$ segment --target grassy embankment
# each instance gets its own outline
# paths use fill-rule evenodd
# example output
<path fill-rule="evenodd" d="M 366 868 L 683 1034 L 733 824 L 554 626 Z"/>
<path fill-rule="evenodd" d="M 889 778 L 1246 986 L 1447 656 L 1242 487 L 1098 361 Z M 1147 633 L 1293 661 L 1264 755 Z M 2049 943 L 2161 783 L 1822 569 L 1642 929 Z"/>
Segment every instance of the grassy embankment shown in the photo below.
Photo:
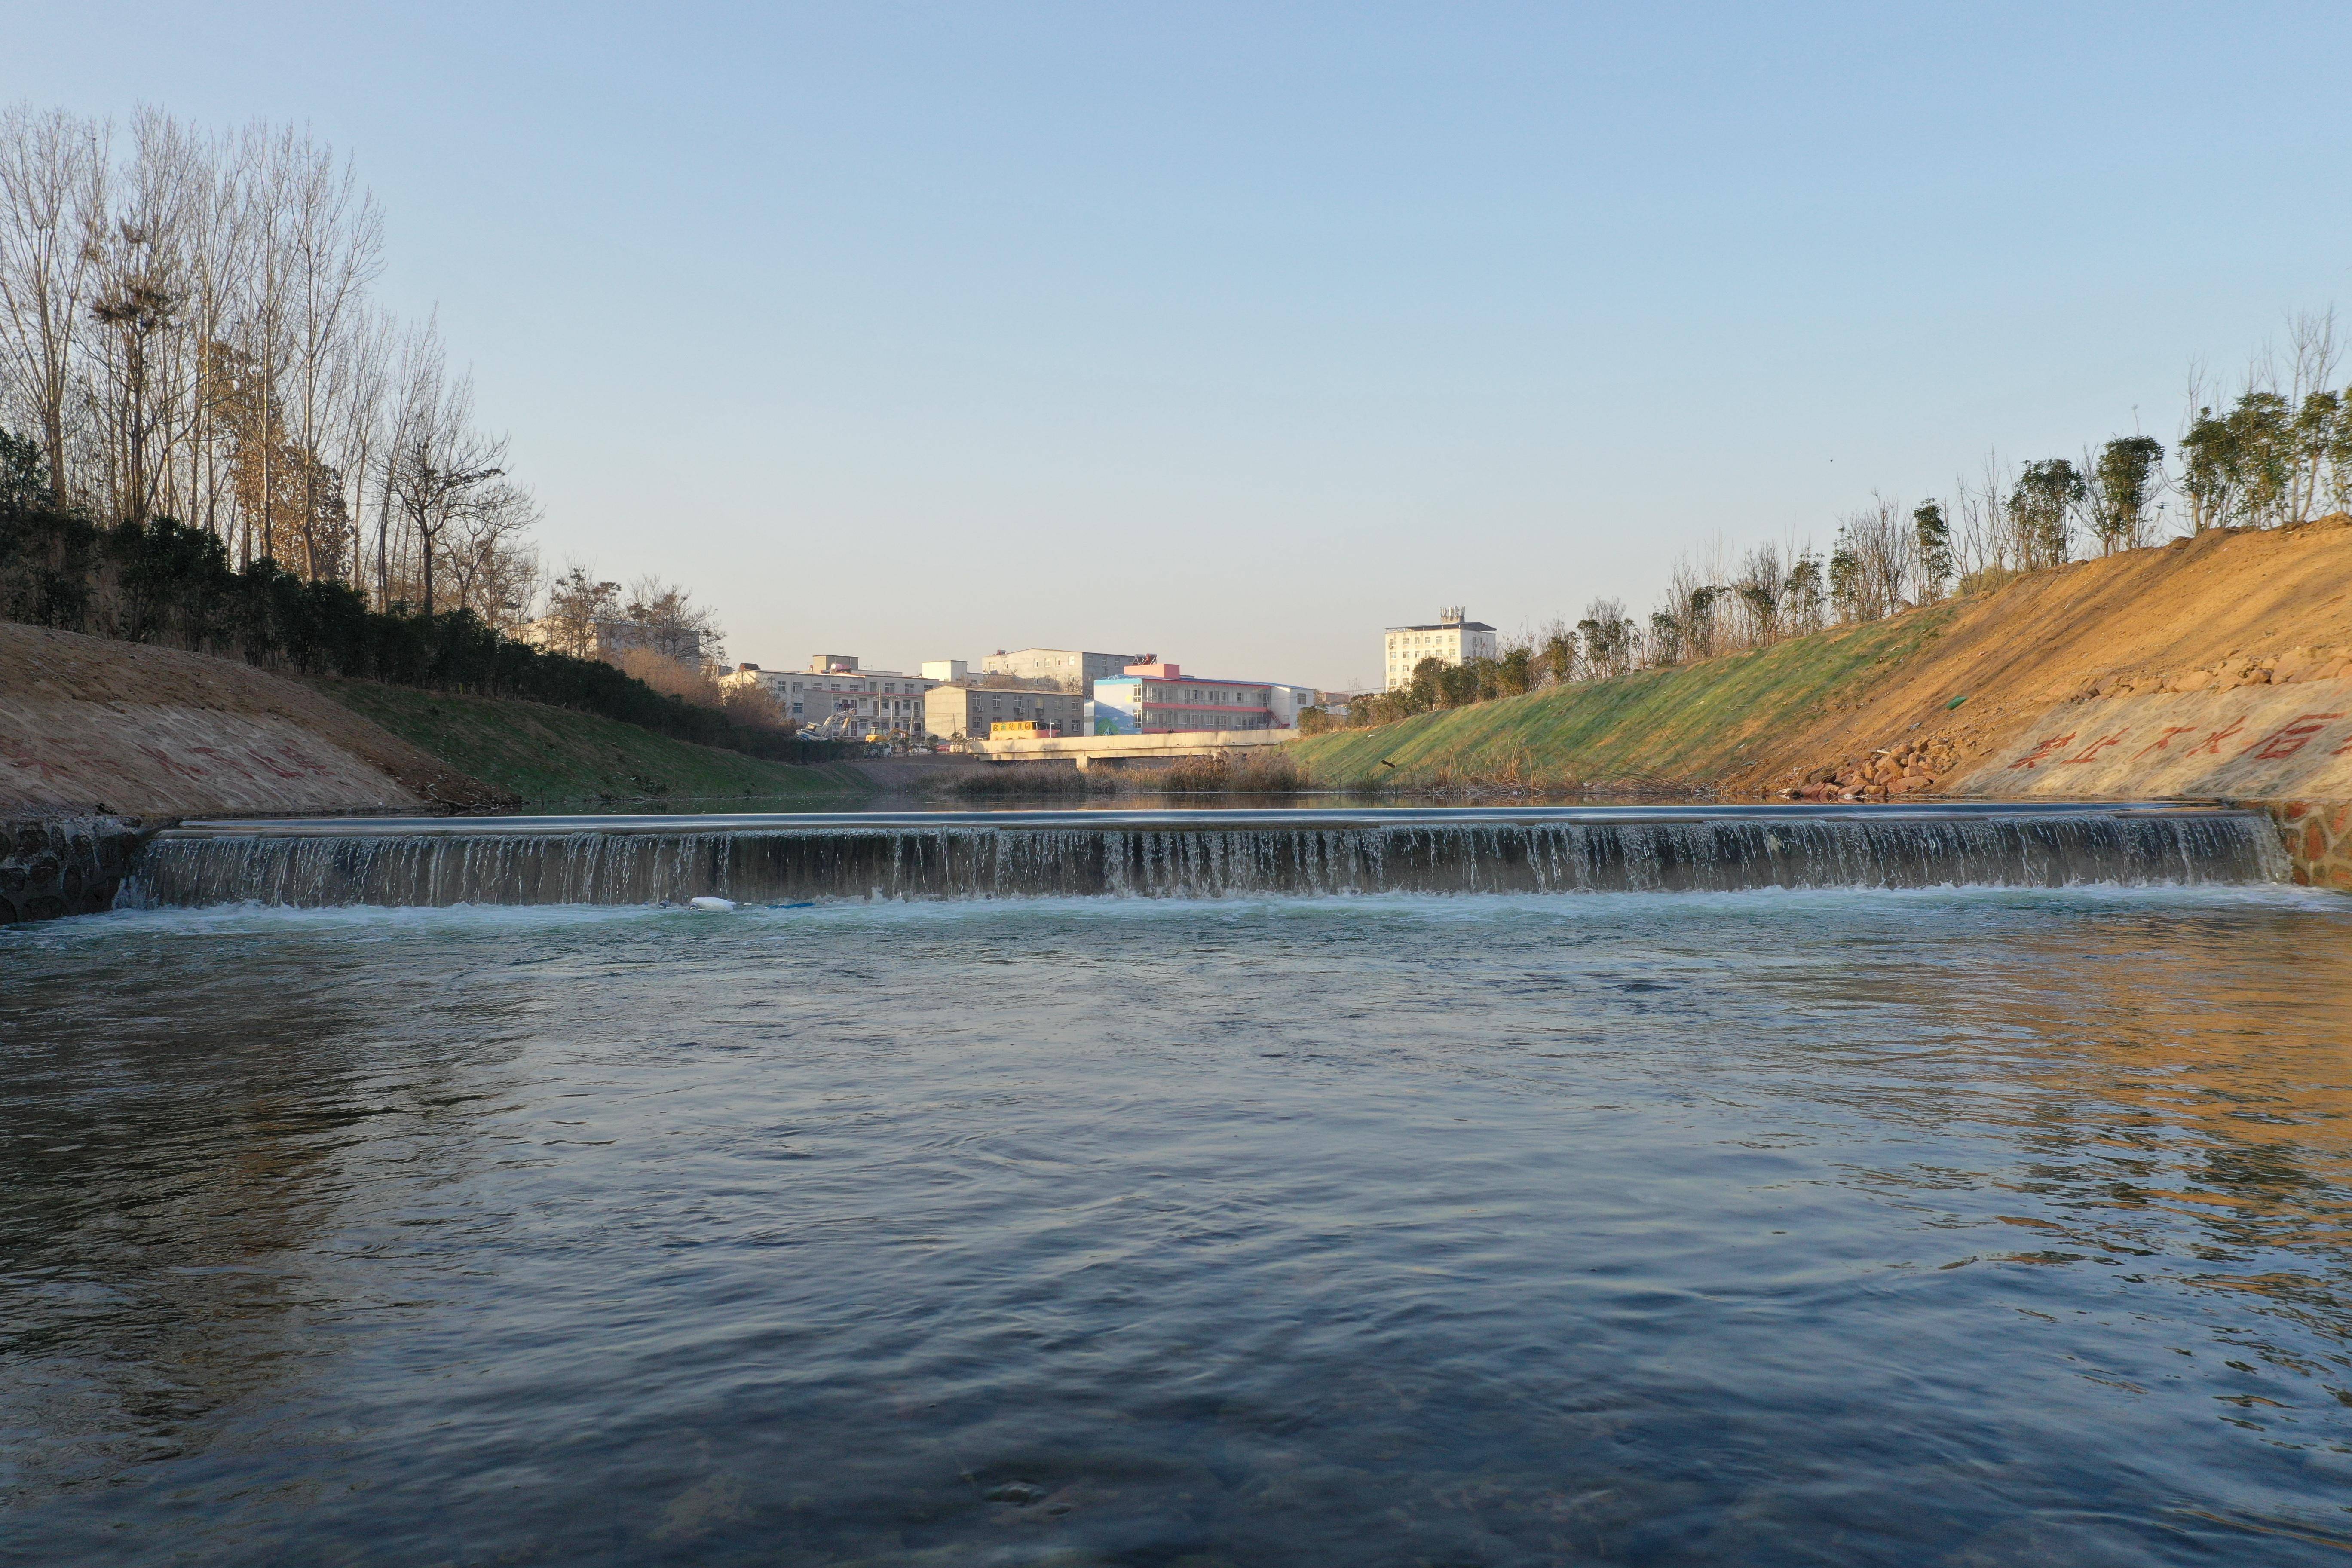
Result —
<path fill-rule="evenodd" d="M 672 739 L 616 720 L 519 700 L 457 695 L 360 680 L 323 679 L 312 683 L 338 701 L 457 769 L 536 803 L 747 798 L 802 800 L 819 809 L 874 794 L 874 785 L 848 767 L 796 767 Z"/>
<path fill-rule="evenodd" d="M 2226 530 L 2023 574 L 1987 592 L 1735 656 L 1428 715 L 1385 727 L 1313 737 L 1285 748 L 1311 784 L 1438 788 L 1473 784 L 1706 786 L 1745 795 L 1791 786 L 1816 766 L 1843 764 L 1909 741 L 1931 741 L 1952 758 L 1943 776 L 1958 779 L 2052 710 L 2092 692 L 2303 650 L 2352 647 L 2352 515 L 2336 516 L 2290 530 Z"/>
<path fill-rule="evenodd" d="M 1545 789 L 1594 788 L 1677 789 L 1713 784 L 1750 768 L 1772 742 L 1793 728 L 1854 700 L 1887 671 L 1938 636 L 1955 608 L 1947 604 L 1865 626 L 1834 629 L 1756 652 L 1566 687 L 1418 717 L 1378 728 L 1326 732 L 1283 748 L 1310 788 L 1441 788 L 1481 785 Z"/>

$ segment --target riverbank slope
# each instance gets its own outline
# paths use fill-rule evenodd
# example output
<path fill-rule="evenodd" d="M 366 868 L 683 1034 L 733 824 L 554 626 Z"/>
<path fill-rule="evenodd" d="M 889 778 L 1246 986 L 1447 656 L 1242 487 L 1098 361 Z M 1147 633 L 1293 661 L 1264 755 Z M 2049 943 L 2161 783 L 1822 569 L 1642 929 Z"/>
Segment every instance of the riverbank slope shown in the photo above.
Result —
<path fill-rule="evenodd" d="M 1638 784 L 1759 796 L 1805 784 L 1808 775 L 1914 742 L 1931 742 L 1933 784 L 1953 782 L 1993 757 L 2058 703 L 2172 681 L 2197 689 L 2269 682 L 2284 662 L 2295 679 L 2324 678 L 2352 651 L 2352 518 L 2337 518 L 2284 531 L 2233 531 L 2025 575 L 1991 593 L 1908 610 L 1881 622 L 1833 629 L 1759 650 L 1434 713 L 1375 729 L 1337 731 L 1299 741 L 1287 750 L 1314 784 L 1442 787 L 1447 784 Z"/>
<path fill-rule="evenodd" d="M 149 819 L 203 815 L 354 812 L 501 805 L 509 795 L 296 681 L 228 659 L 0 622 L 0 812 L 24 817 L 114 814 Z"/>
<path fill-rule="evenodd" d="M 2262 801 L 2305 823 L 2311 803 L 2352 801 L 2352 519 L 2340 515 L 2289 531 L 2228 531 L 2029 574 L 1993 591 L 1731 656 L 1305 739 L 1287 748 L 1309 783 L 1326 787 L 1634 787 L 1748 796 L 1885 798 L 1906 795 L 2228 797 Z M 2320 858 L 2352 879 L 2352 831 Z"/>
<path fill-rule="evenodd" d="M 846 767 L 796 767 L 677 740 L 607 718 L 519 700 L 455 695 L 364 681 L 293 679 L 221 658 L 0 622 L 0 813 L 30 820 L 110 815 L 149 820 L 221 815 L 316 815 L 612 801 L 769 799 L 824 806 L 870 796 L 876 785 Z"/>
<path fill-rule="evenodd" d="M 359 680 L 319 679 L 312 686 L 394 735 L 526 802 L 549 805 L 593 802 L 758 799 L 827 810 L 876 794 L 877 785 L 852 765 L 797 766 L 680 741 L 605 717 L 520 700 L 452 694 Z"/>

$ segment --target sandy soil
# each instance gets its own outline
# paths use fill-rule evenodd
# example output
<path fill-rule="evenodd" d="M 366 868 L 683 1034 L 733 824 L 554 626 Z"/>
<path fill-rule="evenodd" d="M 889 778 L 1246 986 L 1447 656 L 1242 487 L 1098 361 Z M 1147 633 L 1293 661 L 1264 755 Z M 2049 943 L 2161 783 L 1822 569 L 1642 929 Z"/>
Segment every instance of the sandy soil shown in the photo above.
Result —
<path fill-rule="evenodd" d="M 0 808 L 105 810 L 150 817 L 234 812 L 333 811 L 496 804 L 506 797 L 295 680 L 212 657 L 0 622 Z"/>
<path fill-rule="evenodd" d="M 1958 607 L 1951 620 L 1924 647 L 1889 669 L 1851 707 L 1816 711 L 1779 733 L 1768 752 L 1729 783 L 1734 788 L 1769 792 L 1788 784 L 1790 773 L 1858 756 L 1920 736 L 1937 735 L 1955 759 L 1945 776 L 1962 775 L 2014 740 L 2058 702 L 2116 689 L 2318 649 L 2352 650 L 2352 519 L 2340 515 L 2289 531 L 2221 531 L 2186 541 L 2033 574 Z"/>

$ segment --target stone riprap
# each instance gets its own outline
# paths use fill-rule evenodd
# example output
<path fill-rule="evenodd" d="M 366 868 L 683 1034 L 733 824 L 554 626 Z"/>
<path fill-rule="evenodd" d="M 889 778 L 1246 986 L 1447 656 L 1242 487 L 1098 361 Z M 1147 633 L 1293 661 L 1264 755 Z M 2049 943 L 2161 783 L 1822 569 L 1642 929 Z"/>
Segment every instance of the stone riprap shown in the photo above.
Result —
<path fill-rule="evenodd" d="M 110 908 L 131 868 L 142 837 L 138 824 L 116 816 L 0 820 L 0 924 L 104 911 Z"/>
<path fill-rule="evenodd" d="M 2352 804 L 2337 803 L 2291 802 L 2271 806 L 2272 815 L 2278 821 L 2294 866 L 2294 878 L 2299 883 L 2352 893 Z"/>

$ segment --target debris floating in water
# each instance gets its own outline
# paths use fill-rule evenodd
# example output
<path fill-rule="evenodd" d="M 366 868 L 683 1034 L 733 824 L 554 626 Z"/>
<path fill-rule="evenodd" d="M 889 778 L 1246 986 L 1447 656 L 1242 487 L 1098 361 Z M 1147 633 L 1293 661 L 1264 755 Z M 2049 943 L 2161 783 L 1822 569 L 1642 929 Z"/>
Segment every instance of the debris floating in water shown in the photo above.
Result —
<path fill-rule="evenodd" d="M 688 907 L 697 910 L 711 912 L 727 912 L 734 910 L 738 905 L 732 900 L 719 897 L 701 896 L 688 900 Z"/>

